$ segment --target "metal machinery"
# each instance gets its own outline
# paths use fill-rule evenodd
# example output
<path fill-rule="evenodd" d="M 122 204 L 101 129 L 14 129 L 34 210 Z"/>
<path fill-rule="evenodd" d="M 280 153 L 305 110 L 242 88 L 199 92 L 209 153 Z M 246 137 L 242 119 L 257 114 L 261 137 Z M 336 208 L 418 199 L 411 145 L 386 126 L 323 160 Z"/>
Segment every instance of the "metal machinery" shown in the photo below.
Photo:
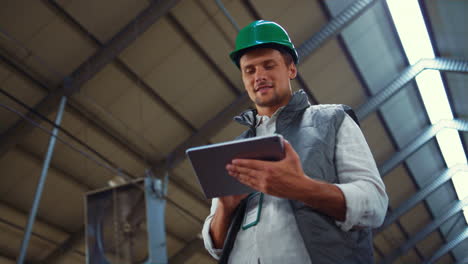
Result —
<path fill-rule="evenodd" d="M 152 177 L 146 177 L 115 187 L 107 188 L 88 193 L 85 198 L 86 208 L 86 263 L 91 264 L 133 263 L 137 264 L 152 264 L 167 263 L 166 239 L 164 218 L 165 200 L 165 187 L 162 180 Z"/>

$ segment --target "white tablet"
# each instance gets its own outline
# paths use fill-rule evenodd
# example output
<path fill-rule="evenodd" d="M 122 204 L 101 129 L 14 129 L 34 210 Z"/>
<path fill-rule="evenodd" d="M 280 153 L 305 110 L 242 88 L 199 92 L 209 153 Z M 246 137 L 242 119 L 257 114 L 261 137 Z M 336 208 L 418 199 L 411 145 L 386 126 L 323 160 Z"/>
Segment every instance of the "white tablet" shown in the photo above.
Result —
<path fill-rule="evenodd" d="M 284 158 L 284 149 L 282 135 L 276 135 L 264 136 L 232 141 L 198 147 L 190 148 L 185 151 L 188 156 L 200 184 L 205 195 L 208 199 L 216 197 L 241 194 L 254 192 L 256 191 L 244 185 L 228 174 L 226 169 L 226 165 L 236 158 L 253 159 L 276 161 L 280 160 Z"/>

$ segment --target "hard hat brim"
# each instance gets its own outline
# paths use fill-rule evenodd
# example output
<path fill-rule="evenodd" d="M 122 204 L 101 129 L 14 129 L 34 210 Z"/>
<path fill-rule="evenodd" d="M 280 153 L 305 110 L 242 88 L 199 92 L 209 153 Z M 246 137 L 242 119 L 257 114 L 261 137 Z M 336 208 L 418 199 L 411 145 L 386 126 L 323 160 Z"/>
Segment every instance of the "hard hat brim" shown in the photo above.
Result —
<path fill-rule="evenodd" d="M 240 68 L 240 58 L 246 53 L 252 50 L 260 48 L 270 48 L 275 49 L 281 51 L 285 51 L 291 54 L 292 57 L 295 64 L 298 64 L 298 60 L 299 61 L 297 52 L 295 49 L 291 49 L 288 44 L 282 43 L 283 42 L 279 42 L 269 41 L 271 42 L 263 43 L 256 43 L 251 45 L 234 51 L 229 54 L 230 57 L 234 64 L 239 68 Z"/>

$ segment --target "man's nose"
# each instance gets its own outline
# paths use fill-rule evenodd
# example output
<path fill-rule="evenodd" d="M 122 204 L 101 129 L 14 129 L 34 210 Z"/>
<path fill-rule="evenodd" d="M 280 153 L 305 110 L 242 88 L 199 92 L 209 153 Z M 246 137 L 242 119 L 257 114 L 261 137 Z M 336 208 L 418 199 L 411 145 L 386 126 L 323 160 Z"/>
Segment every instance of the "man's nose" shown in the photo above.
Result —
<path fill-rule="evenodd" d="M 266 80 L 265 71 L 261 69 L 257 69 L 255 73 L 255 81 L 257 82 L 261 82 Z"/>

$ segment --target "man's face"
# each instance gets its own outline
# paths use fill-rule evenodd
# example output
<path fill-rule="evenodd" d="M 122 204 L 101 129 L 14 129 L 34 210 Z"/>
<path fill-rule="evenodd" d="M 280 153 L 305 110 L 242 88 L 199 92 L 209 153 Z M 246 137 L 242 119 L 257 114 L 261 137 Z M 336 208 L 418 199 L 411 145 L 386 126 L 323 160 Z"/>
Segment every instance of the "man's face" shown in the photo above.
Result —
<path fill-rule="evenodd" d="M 249 95 L 250 99 L 256 104 L 257 108 L 272 108 L 276 109 L 288 103 L 291 95 L 290 79 L 295 78 L 297 71 L 294 63 L 286 65 L 283 55 L 277 50 L 269 48 L 259 48 L 248 52 L 241 57 L 240 64 L 244 86 Z"/>

